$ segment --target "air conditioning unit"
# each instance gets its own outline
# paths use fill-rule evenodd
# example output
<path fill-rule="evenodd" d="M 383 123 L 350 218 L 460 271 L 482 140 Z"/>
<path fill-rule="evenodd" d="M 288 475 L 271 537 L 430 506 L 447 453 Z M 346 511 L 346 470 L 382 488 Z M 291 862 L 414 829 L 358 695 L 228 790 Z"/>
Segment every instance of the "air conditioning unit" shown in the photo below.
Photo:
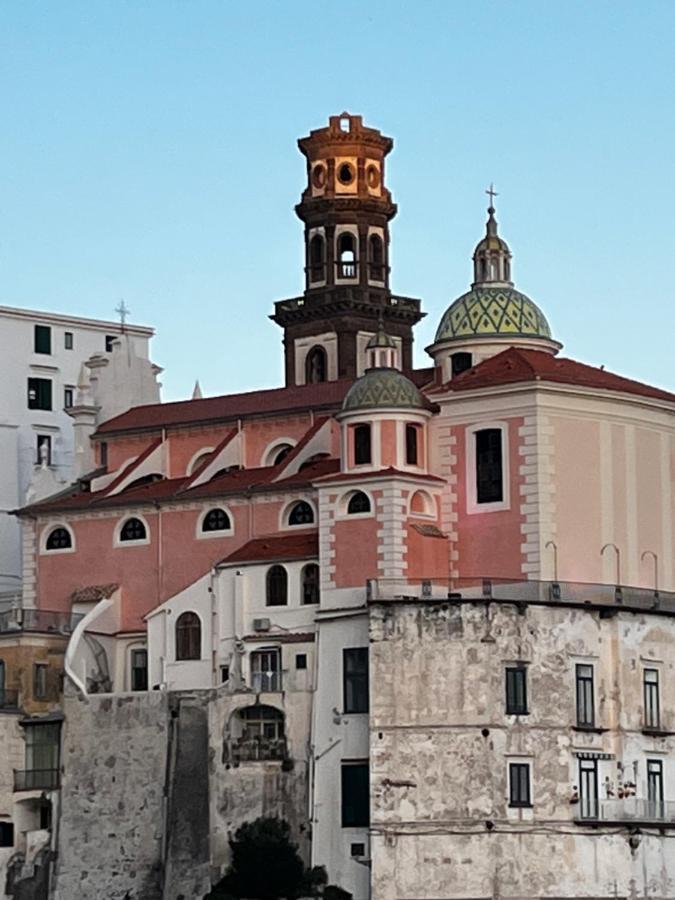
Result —
<path fill-rule="evenodd" d="M 271 627 L 271 622 L 269 618 L 257 618 L 253 620 L 253 630 L 256 632 L 268 632 Z"/>

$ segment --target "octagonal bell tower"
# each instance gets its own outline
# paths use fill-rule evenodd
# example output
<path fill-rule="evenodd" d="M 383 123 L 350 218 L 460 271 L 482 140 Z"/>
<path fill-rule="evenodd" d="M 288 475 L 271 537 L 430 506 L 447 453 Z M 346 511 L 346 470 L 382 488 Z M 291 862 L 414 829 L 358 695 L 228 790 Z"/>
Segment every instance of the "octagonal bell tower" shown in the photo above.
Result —
<path fill-rule="evenodd" d="M 389 223 L 397 211 L 385 182 L 385 159 L 394 142 L 375 129 L 363 126 L 361 117 L 346 113 L 330 117 L 328 126 L 314 131 L 297 142 L 306 160 L 307 184 L 295 212 L 304 223 L 305 263 L 305 295 L 276 303 L 273 319 L 284 328 L 287 385 L 359 377 L 367 367 L 366 345 L 381 322 L 397 344 L 398 363 L 404 370 L 412 367 L 412 326 L 422 317 L 419 300 L 392 296 L 389 285 Z"/>

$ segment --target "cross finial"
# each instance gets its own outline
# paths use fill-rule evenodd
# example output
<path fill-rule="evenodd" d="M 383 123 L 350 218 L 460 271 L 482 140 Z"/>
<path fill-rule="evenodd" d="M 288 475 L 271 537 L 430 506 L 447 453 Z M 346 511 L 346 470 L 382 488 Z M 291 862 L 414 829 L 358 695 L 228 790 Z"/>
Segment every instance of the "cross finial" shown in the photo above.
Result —
<path fill-rule="evenodd" d="M 115 312 L 119 315 L 121 325 L 123 331 L 126 319 L 130 312 L 122 298 L 119 305 L 115 308 Z"/>
<path fill-rule="evenodd" d="M 490 198 L 490 207 L 492 208 L 494 205 L 494 197 L 498 196 L 498 193 L 494 189 L 493 183 L 490 183 L 490 187 L 485 192 Z"/>

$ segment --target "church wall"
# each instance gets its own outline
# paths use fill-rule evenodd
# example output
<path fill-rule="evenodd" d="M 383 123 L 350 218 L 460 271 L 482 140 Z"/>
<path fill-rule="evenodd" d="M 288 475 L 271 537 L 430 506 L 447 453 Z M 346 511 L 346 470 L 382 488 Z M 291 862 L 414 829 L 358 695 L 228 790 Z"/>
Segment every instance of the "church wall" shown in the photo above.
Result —
<path fill-rule="evenodd" d="M 456 521 L 457 541 L 455 547 L 459 555 L 458 566 L 460 577 L 470 578 L 488 576 L 508 578 L 520 578 L 523 559 L 521 526 L 524 520 L 521 511 L 521 487 L 524 483 L 524 477 L 520 471 L 520 447 L 519 430 L 523 421 L 521 417 L 512 417 L 505 420 L 508 424 L 509 444 L 509 509 L 486 512 L 468 513 L 467 480 L 468 464 L 466 442 L 467 425 L 457 425 L 451 430 L 455 440 L 453 448 L 456 461 L 451 474 L 456 474 Z"/>
<path fill-rule="evenodd" d="M 670 852 L 671 834 L 643 825 L 637 843 L 628 843 L 634 833 L 635 800 L 618 800 L 621 779 L 636 779 L 636 802 L 644 804 L 647 793 L 646 759 L 663 760 L 665 802 L 675 802 L 675 738 L 643 735 L 642 665 L 675 667 L 675 635 L 670 618 L 622 613 L 608 619 L 592 611 L 545 606 L 490 605 L 490 619 L 483 603 L 384 603 L 370 608 L 372 900 L 490 898 L 516 900 L 603 897 L 670 899 L 675 893 L 675 860 Z M 581 808 L 574 794 L 579 787 L 578 754 L 598 755 L 600 801 L 618 818 L 618 824 L 583 825 L 575 823 Z M 595 700 L 600 733 L 576 730 L 574 666 L 579 659 L 595 666 Z M 527 664 L 529 716 L 505 715 L 504 667 L 518 660 Z M 530 763 L 533 807 L 509 807 L 508 767 L 511 762 Z M 675 696 L 670 685 L 663 691 L 664 728 L 671 728 Z"/>
<path fill-rule="evenodd" d="M 265 419 L 245 420 L 244 425 L 245 468 L 254 468 L 262 466 L 266 463 L 264 459 L 265 452 L 271 443 L 284 438 L 289 438 L 293 444 L 299 442 L 313 423 L 311 414 L 307 413 L 299 416 L 293 416 Z"/>
<path fill-rule="evenodd" d="M 135 436 L 103 438 L 107 444 L 107 469 L 109 473 L 115 472 L 120 467 L 142 454 L 147 448 L 159 435 L 157 434 L 151 435 L 144 434 Z"/>
<path fill-rule="evenodd" d="M 173 478 L 185 477 L 188 473 L 188 467 L 194 457 L 202 451 L 213 450 L 233 430 L 230 425 L 213 428 L 184 429 L 179 431 L 168 431 L 168 452 L 169 468 L 168 477 Z"/>
<path fill-rule="evenodd" d="M 555 539 L 558 546 L 558 573 L 561 580 L 613 583 L 618 579 L 616 551 L 610 547 L 601 555 L 602 546 L 613 542 L 620 551 L 620 582 L 654 588 L 654 561 L 650 553 L 642 560 L 643 551 L 651 551 L 658 556 L 659 586 L 665 590 L 675 588 L 675 572 L 673 568 L 673 534 L 675 475 L 669 464 L 669 455 L 675 452 L 675 434 L 672 423 L 660 414 L 645 410 L 625 410 L 623 404 L 594 402 L 587 407 L 552 415 L 553 476 L 556 496 Z M 654 424 L 647 427 L 650 418 Z"/>
<path fill-rule="evenodd" d="M 381 464 L 382 468 L 394 467 L 395 468 L 400 466 L 400 462 L 398 458 L 398 447 L 397 436 L 398 422 L 390 419 L 388 420 L 382 419 L 379 424 L 380 434 L 380 442 Z"/>
<path fill-rule="evenodd" d="M 447 580 L 449 576 L 449 550 L 448 541 L 444 537 L 428 536 L 419 533 L 413 526 L 420 526 L 429 525 L 429 520 L 409 518 L 407 522 L 404 559 L 406 564 L 405 570 L 407 578 L 412 581 L 424 579 L 436 579 Z"/>
<path fill-rule="evenodd" d="M 332 562 L 335 567 L 334 582 L 336 588 L 355 587 L 362 587 L 368 579 L 378 577 L 378 522 L 375 517 L 361 518 L 356 517 L 335 521 L 333 528 L 334 537 L 334 556 Z M 376 497 L 379 492 L 372 492 Z"/>

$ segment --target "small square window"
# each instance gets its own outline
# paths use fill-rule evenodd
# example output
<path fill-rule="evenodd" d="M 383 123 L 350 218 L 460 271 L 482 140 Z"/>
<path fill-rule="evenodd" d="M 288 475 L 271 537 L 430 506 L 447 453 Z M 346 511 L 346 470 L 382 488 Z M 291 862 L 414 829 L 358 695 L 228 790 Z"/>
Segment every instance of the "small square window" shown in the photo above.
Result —
<path fill-rule="evenodd" d="M 51 353 L 51 329 L 49 326 L 39 325 L 35 325 L 34 332 L 34 349 L 35 353 L 50 355 Z"/>
<path fill-rule="evenodd" d="M 105 335 L 105 348 L 106 352 L 112 352 L 113 348 L 113 344 L 117 337 L 113 335 Z"/>
<path fill-rule="evenodd" d="M 64 408 L 67 409 L 72 408 L 74 404 L 74 387 L 64 387 Z"/>
<path fill-rule="evenodd" d="M 350 855 L 353 857 L 365 857 L 365 843 L 352 843 L 350 847 Z"/>
<path fill-rule="evenodd" d="M 28 409 L 48 410 L 52 410 L 52 383 L 50 379 L 38 378 L 28 378 Z"/>
<path fill-rule="evenodd" d="M 295 661 L 295 665 L 297 670 L 307 670 L 307 654 L 303 653 L 301 654 L 296 654 Z"/>
<path fill-rule="evenodd" d="M 74 336 L 72 332 L 66 331 L 64 334 L 64 348 L 67 350 L 72 350 L 74 347 Z"/>

